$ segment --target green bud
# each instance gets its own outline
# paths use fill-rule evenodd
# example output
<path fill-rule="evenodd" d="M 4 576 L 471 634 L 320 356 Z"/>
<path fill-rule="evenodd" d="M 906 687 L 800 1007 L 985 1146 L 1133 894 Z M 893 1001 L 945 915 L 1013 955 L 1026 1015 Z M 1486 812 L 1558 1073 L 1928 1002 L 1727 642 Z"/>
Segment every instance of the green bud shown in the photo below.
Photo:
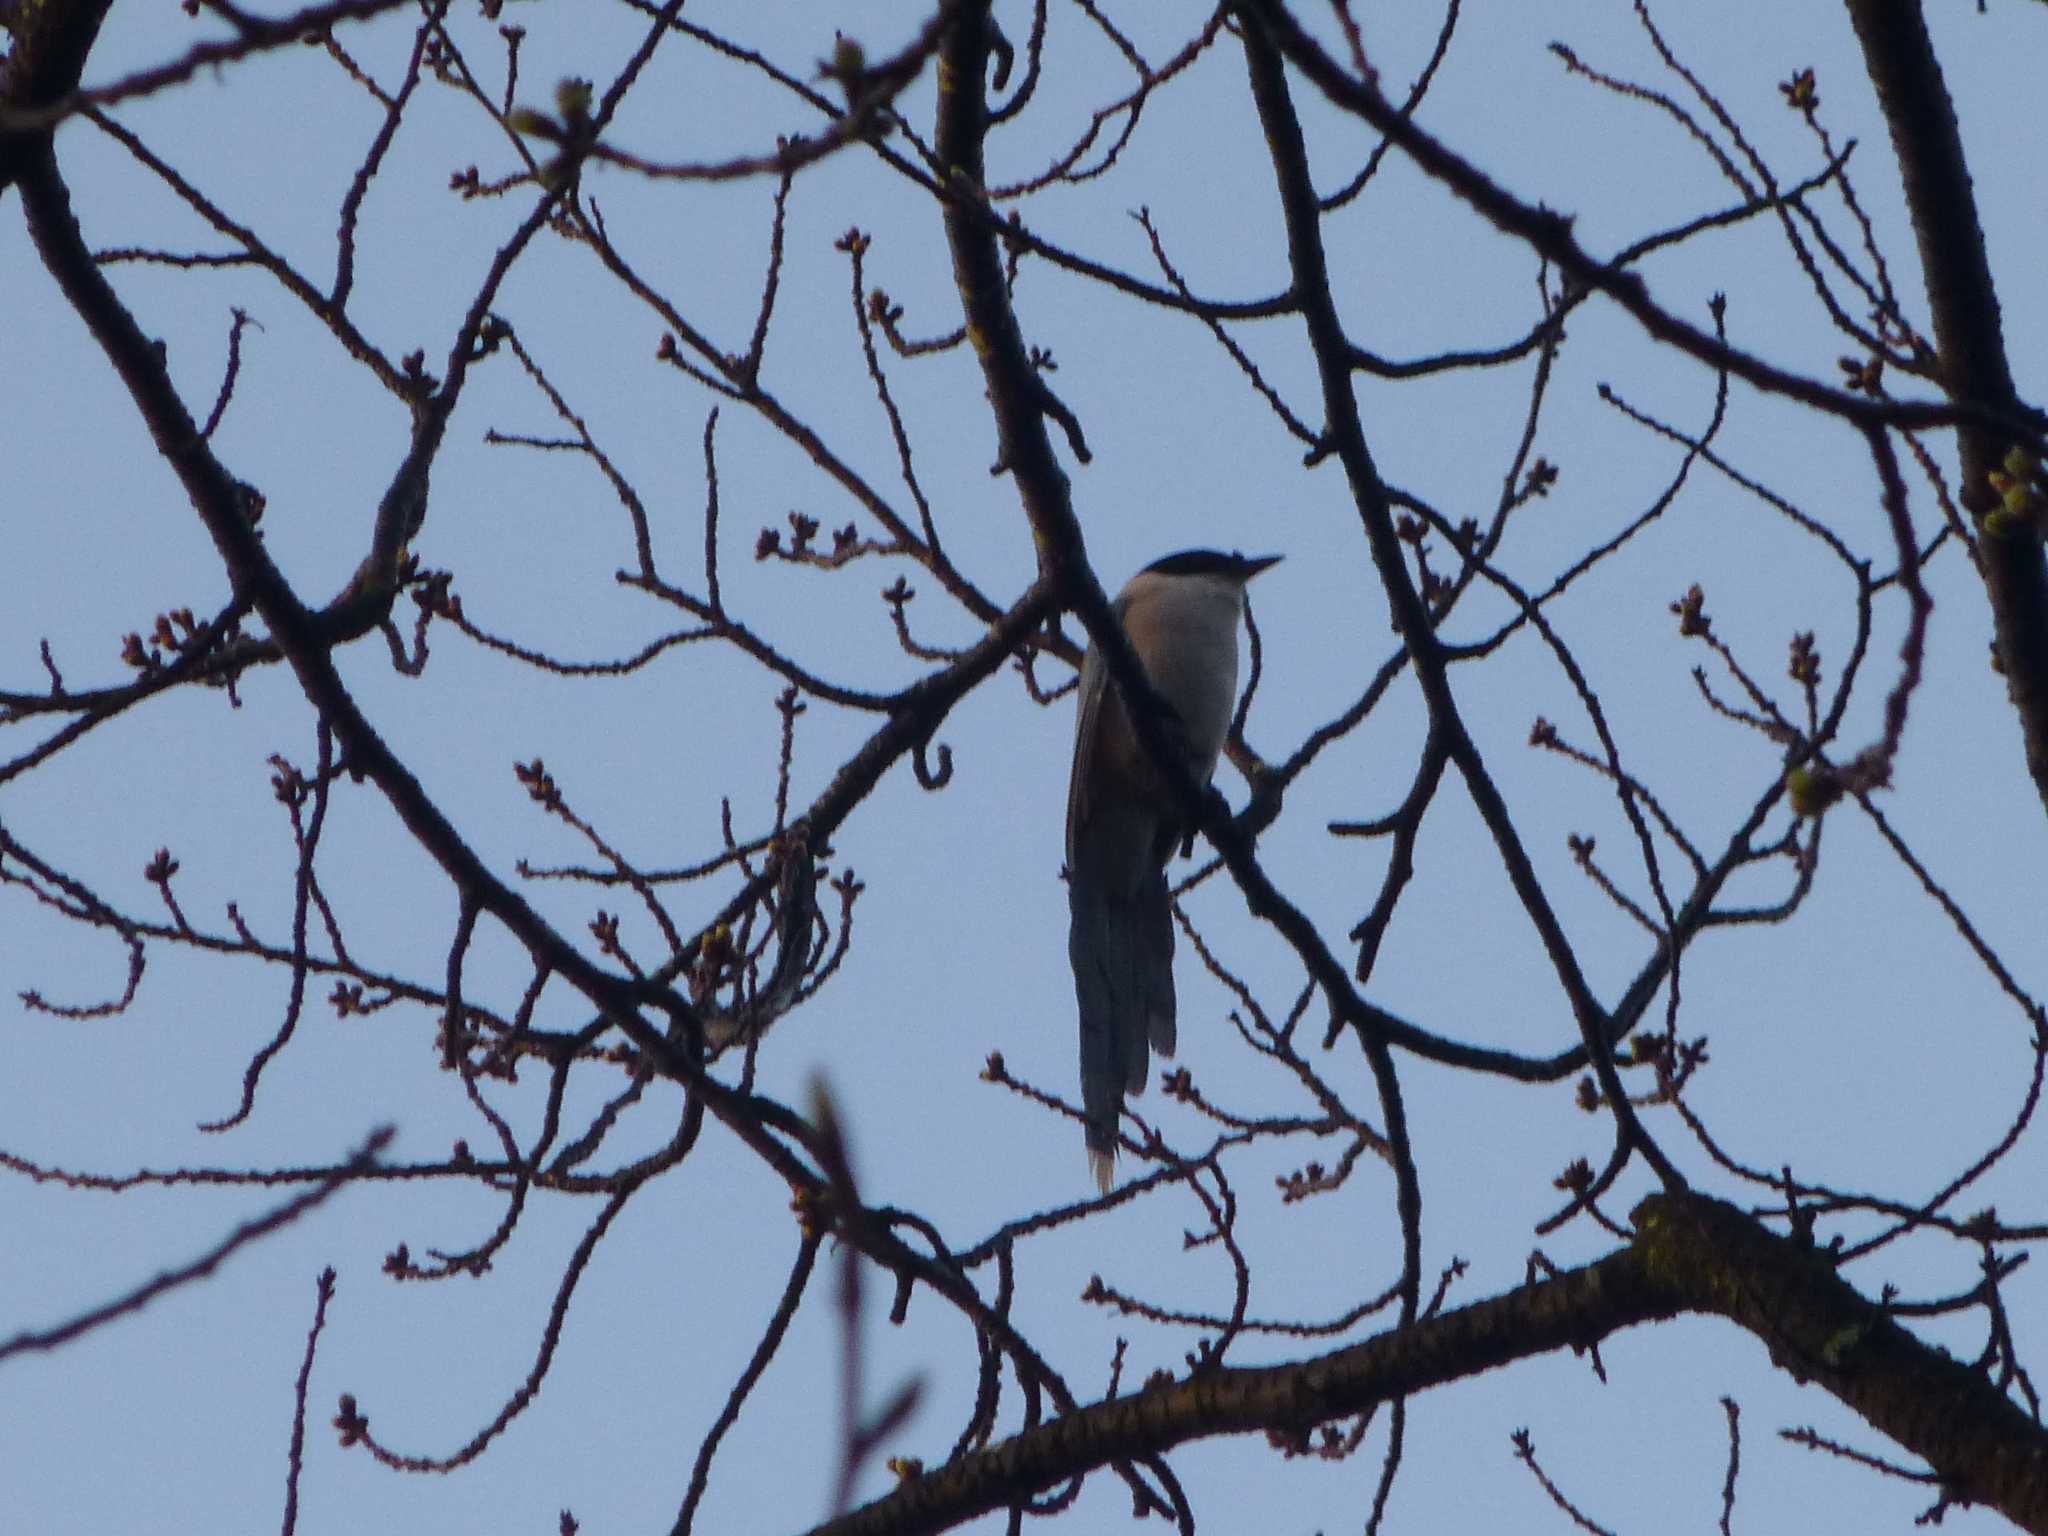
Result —
<path fill-rule="evenodd" d="M 1838 778 L 1830 771 L 1802 766 L 1791 771 L 1786 778 L 1786 787 L 1792 808 L 1797 815 L 1808 818 L 1820 816 L 1842 798 L 1843 788 Z"/>
<path fill-rule="evenodd" d="M 571 121 L 588 117 L 593 100 L 593 87 L 588 80 L 568 76 L 558 83 L 555 94 L 557 108 L 564 118 Z"/>

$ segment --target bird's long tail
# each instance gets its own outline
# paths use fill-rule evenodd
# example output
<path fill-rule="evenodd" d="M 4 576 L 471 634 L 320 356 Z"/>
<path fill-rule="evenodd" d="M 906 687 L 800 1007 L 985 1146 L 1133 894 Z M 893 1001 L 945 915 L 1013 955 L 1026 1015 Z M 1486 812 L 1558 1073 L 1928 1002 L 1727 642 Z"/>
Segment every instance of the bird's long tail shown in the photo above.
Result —
<path fill-rule="evenodd" d="M 1164 870 L 1148 867 L 1128 894 L 1112 890 L 1107 882 L 1075 872 L 1070 875 L 1070 949 L 1080 1020 L 1080 1055 L 1086 1142 L 1091 1170 L 1099 1188 L 1106 1193 L 1111 1182 L 1120 1113 L 1125 1093 L 1141 1093 L 1147 1078 L 1150 1046 L 1170 1057 L 1176 1047 L 1175 1004 L 1172 969 L 1173 926 Z"/>

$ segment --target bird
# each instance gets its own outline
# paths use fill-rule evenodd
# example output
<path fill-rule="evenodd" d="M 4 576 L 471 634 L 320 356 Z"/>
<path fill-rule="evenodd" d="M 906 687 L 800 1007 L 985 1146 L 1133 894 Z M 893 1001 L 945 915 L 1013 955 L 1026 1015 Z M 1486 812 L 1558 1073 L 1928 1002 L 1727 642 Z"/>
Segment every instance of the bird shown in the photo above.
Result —
<path fill-rule="evenodd" d="M 1098 647 L 1091 646 L 1082 663 L 1064 841 L 1070 919 L 1069 948 L 1078 1006 L 1085 1141 L 1091 1173 L 1102 1194 L 1110 1189 L 1123 1099 L 1145 1087 L 1151 1048 L 1170 1058 L 1176 1045 L 1172 918 L 1164 868 L 1176 845 L 1193 836 L 1186 816 L 1159 765 L 1136 736 L 1126 703 L 1110 678 Z M 1119 593 L 1112 608 L 1156 692 L 1169 708 L 1163 732 L 1199 785 L 1207 785 L 1214 772 L 1237 701 L 1238 631 L 1250 581 L 1280 559 L 1198 549 L 1171 554 L 1143 568 Z"/>

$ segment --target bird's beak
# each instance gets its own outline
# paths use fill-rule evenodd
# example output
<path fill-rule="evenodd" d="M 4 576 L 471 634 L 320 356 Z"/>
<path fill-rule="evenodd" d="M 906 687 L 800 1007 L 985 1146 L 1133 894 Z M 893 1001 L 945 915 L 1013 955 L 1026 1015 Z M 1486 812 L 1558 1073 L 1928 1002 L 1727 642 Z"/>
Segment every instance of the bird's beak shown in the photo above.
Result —
<path fill-rule="evenodd" d="M 1278 555 L 1261 557 L 1248 557 L 1245 562 L 1248 568 L 1245 580 L 1249 580 L 1278 563 L 1282 557 Z"/>

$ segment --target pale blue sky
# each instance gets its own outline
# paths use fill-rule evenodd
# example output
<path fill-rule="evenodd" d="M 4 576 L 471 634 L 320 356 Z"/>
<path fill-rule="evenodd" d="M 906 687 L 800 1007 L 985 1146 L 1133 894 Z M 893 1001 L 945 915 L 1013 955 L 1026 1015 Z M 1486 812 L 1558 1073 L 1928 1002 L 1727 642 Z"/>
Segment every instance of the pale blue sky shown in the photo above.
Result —
<path fill-rule="evenodd" d="M 274 1528 L 315 1275 L 341 1271 L 314 1376 L 299 1530 L 550 1531 L 572 1509 L 589 1532 L 667 1531 L 698 1444 L 780 1292 L 796 1244 L 784 1194 L 751 1153 L 711 1130 L 619 1219 L 580 1285 L 540 1399 L 481 1461 L 448 1477 L 402 1477 L 341 1449 L 328 1425 L 340 1393 L 395 1449 L 443 1456 L 468 1440 L 527 1372 L 554 1284 L 595 1205 L 538 1197 L 498 1267 L 482 1280 L 397 1286 L 379 1271 L 395 1244 L 462 1249 L 489 1232 L 497 1201 L 457 1185 L 355 1188 L 217 1275 L 52 1355 L 0 1365 L 0 1526 L 69 1535 Z M 769 1037 L 762 1086 L 799 1104 L 810 1076 L 830 1077 L 869 1199 L 929 1214 L 956 1246 L 1087 1191 L 1078 1132 L 977 1079 L 999 1048 L 1018 1075 L 1072 1089 L 1072 1004 L 1058 870 L 1071 711 L 992 680 L 941 731 L 956 774 L 943 793 L 893 773 L 834 841 L 865 884 L 845 970 Z M 2024 1085 L 2027 1031 L 1853 811 L 1829 823 L 1820 882 L 1791 927 L 1709 934 L 1688 957 L 1680 1033 L 1713 1041 L 1693 1102 L 1736 1156 L 1902 1197 L 1935 1190 L 1996 1135 Z M 276 1028 L 284 975 L 153 946 L 141 995 L 126 1017 L 75 1024 L 21 1010 L 22 988 L 83 1001 L 119 989 L 125 956 L 0 891 L 0 1150 L 73 1171 L 292 1166 L 340 1157 L 375 1124 L 395 1124 L 400 1161 L 486 1135 L 416 1010 L 337 1020 L 319 984 L 250 1121 L 224 1138 L 194 1126 L 232 1108 L 250 1053 Z M 1095 462 L 1069 468 L 1098 574 L 1111 586 L 1167 550 L 1206 543 L 1287 557 L 1255 590 L 1269 676 L 1249 734 L 1271 757 L 1331 716 L 1390 650 L 1389 631 L 1335 466 L 1311 469 L 1200 327 L 1029 262 L 1016 295 L 1028 338 L 1051 349 Z M 1527 1425 L 1549 1471 L 1620 1531 L 1713 1528 L 1724 1464 L 1723 1393 L 1745 1412 L 1739 1527 L 1905 1530 L 1916 1494 L 1781 1443 L 1803 1423 L 1883 1449 L 1825 1398 L 1767 1366 L 1761 1346 L 1705 1321 L 1634 1331 L 1608 1343 L 1606 1387 L 1574 1358 L 1536 1360 L 1413 1402 L 1392 1530 L 1565 1529 L 1515 1463 L 1509 1431 Z M 377 725 L 505 876 L 582 855 L 510 767 L 541 756 L 578 809 L 648 864 L 682 863 L 713 851 L 721 794 L 743 836 L 766 829 L 781 684 L 730 651 L 686 646 L 628 680 L 542 678 L 437 629 L 433 665 L 416 681 L 359 646 L 343 672 Z M 69 684 L 115 683 L 120 637 L 168 607 L 216 608 L 226 593 L 212 547 L 0 198 L 0 354 L 18 388 L 0 417 L 0 512 L 13 601 L 0 607 L 0 687 L 38 687 L 46 636 Z M 1703 707 L 1666 611 L 1688 582 L 1757 675 L 1777 683 L 1795 630 L 1817 630 L 1830 671 L 1847 650 L 1848 583 L 1782 521 L 1702 467 L 1666 519 L 1554 613 L 1601 692 L 1630 767 L 1710 847 L 1770 779 L 1772 756 Z M 312 720 L 282 671 L 248 677 L 242 709 L 221 696 L 160 699 L 0 794 L 9 831 L 109 897 L 154 915 L 142 868 L 159 845 L 180 859 L 185 912 L 203 927 L 232 899 L 267 940 L 283 937 L 291 845 L 269 794 L 269 754 L 309 764 Z M 1676 92 L 1621 4 L 1473 2 L 1421 120 L 1520 194 L 1574 214 L 1596 252 L 1735 200 L 1665 118 L 1571 78 L 1545 46 Z M 404 415 L 278 286 L 249 271 L 113 274 L 201 415 L 218 386 L 231 307 L 253 316 L 237 395 L 214 446 L 267 496 L 266 538 L 311 600 L 336 591 L 360 557 Z M 612 573 L 631 558 L 627 522 L 590 466 L 483 442 L 486 429 L 551 434 L 552 414 L 508 357 L 473 375 L 417 543 L 483 626 L 576 658 L 621 654 L 675 626 Z M 1952 548 L 1932 573 L 1929 672 L 1886 805 L 2024 984 L 2042 985 L 2038 873 L 2047 854 L 1979 593 Z M 1254 296 L 1284 285 L 1277 221 L 1240 55 L 1226 40 L 1149 110 L 1117 173 L 1032 204 L 1050 237 L 1147 276 L 1146 204 L 1189 279 L 1205 295 Z M 958 323 L 937 213 L 906 184 L 846 154 L 804 173 L 763 378 L 903 506 L 833 242 L 850 224 L 875 235 L 868 278 L 905 306 L 911 335 Z M 370 106 L 316 52 L 286 50 L 115 114 L 318 281 L 351 170 L 376 127 Z M 654 360 L 661 328 L 579 249 L 541 242 L 498 306 L 646 498 L 665 566 L 694 581 L 702 545 L 704 391 Z M 1572 1157 L 1605 1155 L 1606 1124 L 1533 1090 L 1405 1064 L 1424 1198 L 1424 1268 L 1473 1264 L 1452 1304 L 1520 1279 Z M 1369 994 L 1451 1036 L 1535 1052 L 1561 1048 L 1571 1023 L 1475 817 L 1447 790 L 1425 825 L 1414 889 Z M 1595 395 L 1603 382 L 1689 430 L 1707 419 L 1714 383 L 1608 307 L 1572 319 L 1538 448 L 1563 470 L 1552 496 L 1517 515 L 1505 564 L 1536 586 L 1637 514 L 1677 463 Z M 1330 235 L 1340 298 L 1358 340 L 1390 356 L 1500 343 L 1535 316 L 1534 263 L 1396 157 Z M 393 356 L 421 346 L 434 369 L 492 250 L 527 205 L 465 201 L 446 178 L 473 162 L 488 179 L 513 162 L 475 108 L 430 81 L 363 209 L 357 323 Z M 1593 736 L 1555 664 L 1526 637 L 1485 667 L 1459 668 L 1459 700 L 1500 776 L 1554 903 L 1610 999 L 1646 954 L 1645 939 L 1573 870 L 1565 837 L 1595 834 L 1606 866 L 1644 888 L 1613 798 L 1590 776 L 1524 746 L 1533 717 Z M 908 680 L 870 564 L 835 575 L 755 564 L 754 534 L 799 507 L 831 528 L 857 516 L 840 493 L 740 408 L 718 425 L 725 596 L 834 679 L 884 689 Z M 1797 67 L 1818 73 L 1902 290 L 1917 292 L 1910 233 L 1846 19 L 1835 9 L 1733 1 L 1659 16 L 1679 51 L 1790 181 L 1817 154 L 1775 89 Z M 269 1190 L 139 1190 L 115 1198 L 0 1178 L 0 1335 L 45 1326 L 183 1260 L 281 1195 Z M 1085 1397 L 1130 1336 L 1126 1382 L 1178 1367 L 1193 1337 L 1137 1327 L 1076 1300 L 1091 1273 L 1153 1300 L 1228 1307 L 1229 1272 L 1212 1249 L 1183 1252 L 1192 1202 L 1169 1194 L 1033 1243 L 1019 1254 L 1017 1318 Z M 2022 392 L 2040 395 L 2039 61 L 2048 12 L 1931 6 L 1979 189 Z M 837 1442 L 834 1324 L 821 1284 L 715 1466 L 702 1531 L 799 1531 L 825 1512 Z M 1331 840 L 1324 824 L 1390 811 L 1409 782 L 1421 710 L 1409 686 L 1301 783 L 1261 848 L 1267 865 L 1338 949 L 1378 888 L 1383 846 Z M 1387 1179 L 1282 1208 L 1270 1180 L 1314 1152 L 1261 1153 L 1234 1168 L 1259 1315 L 1326 1316 L 1389 1284 L 1399 1266 Z M 966 352 L 889 368 L 949 550 L 998 601 L 1029 583 L 1028 537 Z M 653 187 L 595 170 L 586 183 L 615 236 L 733 351 L 759 292 L 771 186 Z M 1523 421 L 1528 370 L 1359 387 L 1368 431 L 1388 480 L 1457 515 L 1485 515 Z M 454 902 L 371 791 L 337 791 L 322 873 L 358 954 L 437 984 Z M 1694 317 L 1727 290 L 1730 334 L 1778 363 L 1831 377 L 1842 351 L 1766 220 L 1659 259 L 1646 270 L 1658 297 Z M 1361 1527 L 1377 1475 L 1377 1431 L 1361 1458 L 1332 1466 L 1281 1462 L 1262 1442 L 1204 1445 L 1172 1461 L 1210 1529 L 1307 1533 Z M 665 50 L 621 117 L 619 142 L 663 160 L 762 150 L 816 118 L 786 96 L 701 52 Z M 1886 540 L 1867 461 L 1855 436 L 1737 390 L 1722 447 L 1881 560 Z M 221 248 L 114 144 L 82 121 L 57 142 L 88 237 L 97 246 Z M 966 1421 L 971 1344 L 928 1295 L 900 1330 L 870 1318 L 875 1395 L 913 1371 L 928 1376 L 920 1412 L 889 1450 L 937 1461 Z M 506 7 L 524 27 L 521 100 L 543 105 L 565 74 L 602 87 L 640 36 L 610 7 Z M 1026 172 L 1120 85 L 1115 59 L 1054 5 L 1054 69 L 993 177 Z M 908 35 L 894 5 L 691 5 L 793 69 L 828 53 L 835 25 L 882 54 Z M 1228 1103 L 1277 1111 L 1288 1086 L 1251 1059 L 1225 1018 L 1230 1000 L 1182 947 L 1182 1061 Z M 1284 950 L 1220 885 L 1189 910 L 1270 1009 L 1299 985 Z M 89 82 L 162 60 L 202 35 L 174 6 L 118 3 Z M 1358 7 L 1381 76 L 1398 89 L 1427 55 L 1439 17 L 1428 7 Z M 827 782 L 871 724 L 813 704 L 800 723 L 794 799 Z M 1303 415 L 1315 419 L 1314 375 L 1296 322 L 1237 333 Z M 1967 1253 L 1898 1250 L 1852 1278 L 1938 1294 L 1972 1279 Z M 538 885 L 529 894 L 578 936 L 597 906 L 624 912 L 628 940 L 652 950 L 646 918 L 614 893 Z M 1370 144 L 1297 89 L 1325 187 Z M 1901 609 L 1881 611 L 1849 744 L 1876 731 Z M 1964 1204 L 2020 1217 L 2039 1190 L 2038 1141 Z M 526 976 L 501 933 L 486 931 L 471 988 L 510 1011 Z M 346 30 L 353 53 L 389 82 L 410 46 L 400 18 Z M 1091 1480 L 1072 1531 L 1121 1529 L 1129 1498 L 1112 1477 Z M 921 637 L 964 641 L 972 626 L 914 574 Z M 1191 11 L 1143 10 L 1126 21 L 1160 58 Z M 495 82 L 492 29 L 459 4 L 454 26 Z M 1542 1241 L 1560 1265 L 1611 1245 L 1583 1225 Z M 1354 1049 L 1323 1063 L 1360 1107 L 1371 1083 Z M 1649 1120 L 1685 1169 L 1713 1182 L 1668 1112 Z M 687 930 L 730 893 L 696 887 L 673 908 Z M 1186 1110 L 1142 1100 L 1186 1146 L 1205 1138 Z M 2039 1342 L 2040 1291 L 2015 1292 L 2022 1343 Z M 1476 596 L 1451 628 L 1483 635 L 1501 611 Z M 504 1102 L 529 1134 L 540 1102 L 531 1082 Z M 621 1150 L 667 1133 L 661 1112 L 623 1130 Z M 1618 1214 L 1647 1187 L 1638 1170 L 1608 1204 Z M 1783 871 L 1755 876 L 1746 899 L 1782 891 Z"/>

